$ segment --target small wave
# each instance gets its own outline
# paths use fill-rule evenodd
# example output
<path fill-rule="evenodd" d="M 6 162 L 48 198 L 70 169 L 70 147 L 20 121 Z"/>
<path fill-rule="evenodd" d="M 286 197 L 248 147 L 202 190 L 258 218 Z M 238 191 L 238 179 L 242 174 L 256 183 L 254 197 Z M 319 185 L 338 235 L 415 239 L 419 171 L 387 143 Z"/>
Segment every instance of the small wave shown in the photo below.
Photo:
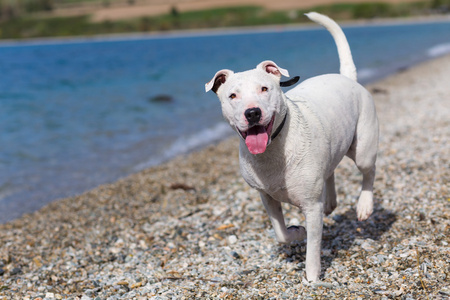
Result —
<path fill-rule="evenodd" d="M 439 44 L 432 47 L 428 49 L 427 54 L 428 56 L 433 58 L 437 57 L 450 53 L 450 43 L 446 43 L 442 44 Z"/>
<path fill-rule="evenodd" d="M 205 129 L 196 134 L 186 137 L 180 137 L 171 145 L 168 148 L 161 156 L 152 158 L 147 161 L 143 163 L 139 164 L 132 169 L 135 171 L 139 171 L 149 167 L 157 165 L 174 157 L 178 155 L 188 153 L 194 150 L 220 140 L 231 135 L 232 131 L 229 125 L 223 122 L 222 122 L 213 127 Z"/>

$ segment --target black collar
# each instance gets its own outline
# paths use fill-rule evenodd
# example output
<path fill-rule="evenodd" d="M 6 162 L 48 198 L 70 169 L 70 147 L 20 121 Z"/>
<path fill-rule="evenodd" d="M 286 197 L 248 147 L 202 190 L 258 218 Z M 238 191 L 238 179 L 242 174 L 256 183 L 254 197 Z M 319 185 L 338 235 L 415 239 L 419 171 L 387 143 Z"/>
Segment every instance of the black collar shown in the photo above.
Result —
<path fill-rule="evenodd" d="M 280 86 L 283 87 L 287 87 L 293 85 L 299 81 L 300 77 L 301 76 L 296 76 L 284 82 L 280 82 Z M 288 113 L 286 112 L 284 117 L 283 120 L 280 125 L 272 135 L 271 138 L 272 142 L 273 141 L 281 131 L 283 129 L 287 116 Z"/>
<path fill-rule="evenodd" d="M 300 76 L 296 76 L 286 81 L 280 82 L 280 86 L 282 87 L 286 87 L 291 86 L 298 82 L 300 78 Z"/>
<path fill-rule="evenodd" d="M 285 115 L 281 123 L 276 130 L 271 136 L 271 140 L 273 141 L 281 131 L 283 128 L 288 115 L 287 110 L 285 114 Z"/>

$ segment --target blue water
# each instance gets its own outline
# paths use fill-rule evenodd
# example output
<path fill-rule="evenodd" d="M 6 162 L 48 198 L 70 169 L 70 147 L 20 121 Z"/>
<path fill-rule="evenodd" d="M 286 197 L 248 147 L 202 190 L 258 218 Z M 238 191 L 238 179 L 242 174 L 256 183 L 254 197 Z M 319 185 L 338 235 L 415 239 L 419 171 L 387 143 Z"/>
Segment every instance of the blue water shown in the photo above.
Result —
<path fill-rule="evenodd" d="M 304 29 L 279 27 L 274 29 L 204 34 L 119 37 L 100 40 L 83 40 L 12 42 L 0 44 L 0 223 L 11 220 L 26 212 L 33 211 L 58 198 L 74 195 L 103 183 L 111 181 L 230 135 L 231 131 L 222 120 L 219 102 L 213 93 L 204 93 L 204 83 L 210 80 L 217 70 L 224 68 L 240 71 L 255 67 L 260 61 L 271 59 L 290 71 L 291 75 L 299 75 L 304 79 L 320 74 L 339 71 L 336 48 L 330 34 L 321 28 Z M 366 83 L 421 61 L 450 52 L 450 22 L 413 24 L 345 27 L 361 82 Z M 168 95 L 174 100 L 167 102 L 156 102 L 149 100 L 158 95 Z"/>

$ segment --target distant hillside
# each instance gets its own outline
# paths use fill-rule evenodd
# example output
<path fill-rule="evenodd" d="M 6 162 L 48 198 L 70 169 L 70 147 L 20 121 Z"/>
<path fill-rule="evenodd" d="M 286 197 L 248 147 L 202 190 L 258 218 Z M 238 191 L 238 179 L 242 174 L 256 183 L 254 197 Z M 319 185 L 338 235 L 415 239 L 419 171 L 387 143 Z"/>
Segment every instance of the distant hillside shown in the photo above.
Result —
<path fill-rule="evenodd" d="M 327 14 L 338 20 L 404 17 L 442 14 L 449 12 L 450 0 L 425 0 L 417 2 L 412 2 L 405 0 L 383 0 L 376 2 L 369 0 L 341 0 L 345 3 L 338 3 L 332 0 L 287 0 L 283 1 L 263 0 L 231 0 L 225 1 L 203 0 L 176 0 L 172 1 L 162 0 L 0 0 L 0 38 L 6 39 L 58 36 L 91 35 L 116 33 L 139 32 L 244 26 L 253 26 L 279 24 L 291 24 L 305 22 L 304 12 L 313 10 Z"/>

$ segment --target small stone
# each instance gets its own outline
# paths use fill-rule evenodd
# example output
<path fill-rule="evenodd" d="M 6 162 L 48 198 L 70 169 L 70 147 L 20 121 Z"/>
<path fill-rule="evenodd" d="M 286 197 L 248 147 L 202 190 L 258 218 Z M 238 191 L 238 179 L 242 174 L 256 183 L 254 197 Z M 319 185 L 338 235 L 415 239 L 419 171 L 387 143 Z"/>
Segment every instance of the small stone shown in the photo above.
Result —
<path fill-rule="evenodd" d="M 344 217 L 341 215 L 335 215 L 331 218 L 336 222 L 339 223 L 343 221 Z"/>
<path fill-rule="evenodd" d="M 290 225 L 293 226 L 300 226 L 300 221 L 296 218 L 294 218 L 290 220 Z"/>
<path fill-rule="evenodd" d="M 236 236 L 235 235 L 231 235 L 229 236 L 228 236 L 227 240 L 229 244 L 235 244 L 237 241 L 238 240 Z"/>
<path fill-rule="evenodd" d="M 400 289 L 392 293 L 395 297 L 397 297 L 401 296 L 404 292 L 404 290 L 402 286 Z"/>
<path fill-rule="evenodd" d="M 201 239 L 198 243 L 198 245 L 201 249 L 202 248 L 206 247 L 206 243 L 202 240 Z"/>
<path fill-rule="evenodd" d="M 231 255 L 234 259 L 241 259 L 241 257 L 237 252 L 233 251 L 232 250 Z"/>
<path fill-rule="evenodd" d="M 127 286 L 130 284 L 126 281 L 120 281 L 116 283 L 116 285 L 123 286 Z"/>
<path fill-rule="evenodd" d="M 129 287 L 132 289 L 140 287 L 145 283 L 141 281 L 139 282 L 138 282 L 134 284 L 133 284 Z"/>
<path fill-rule="evenodd" d="M 439 293 L 443 295 L 450 296 L 450 289 L 446 288 L 444 288 L 440 290 Z"/>
<path fill-rule="evenodd" d="M 372 240 L 366 240 L 368 241 L 364 241 L 361 245 L 362 246 L 360 247 L 368 252 L 374 252 L 376 249 L 376 245 L 374 241 Z"/>
<path fill-rule="evenodd" d="M 87 289 L 83 292 L 88 296 L 93 296 L 91 295 L 95 292 L 94 291 L 93 289 Z"/>
<path fill-rule="evenodd" d="M 14 276 L 15 275 L 21 274 L 22 272 L 22 270 L 21 269 L 16 267 L 17 268 L 13 268 L 10 272 L 10 275 Z"/>

